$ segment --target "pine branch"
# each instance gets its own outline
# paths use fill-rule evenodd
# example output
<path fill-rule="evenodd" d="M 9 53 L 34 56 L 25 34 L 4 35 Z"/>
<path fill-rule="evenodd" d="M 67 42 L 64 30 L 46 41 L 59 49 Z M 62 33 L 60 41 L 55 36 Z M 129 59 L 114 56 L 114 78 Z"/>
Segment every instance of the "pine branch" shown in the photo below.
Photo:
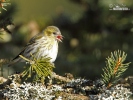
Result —
<path fill-rule="evenodd" d="M 3 10 L 7 11 L 7 9 L 5 7 L 9 5 L 11 5 L 11 3 L 7 2 L 10 0 L 6 1 L 8 0 L 0 0 L 0 8 L 4 9 Z M 1 14 L 1 10 L 0 12 Z"/>
<path fill-rule="evenodd" d="M 10 17 L 7 17 L 3 18 L 0 22 L 0 29 L 4 29 L 5 32 L 6 30 L 6 32 L 11 34 L 11 31 L 6 27 L 9 25 L 14 25 L 11 18 Z"/>
<path fill-rule="evenodd" d="M 104 71 L 103 75 L 101 75 L 103 79 L 103 81 L 107 86 L 108 88 L 115 84 L 123 73 L 126 71 L 130 63 L 131 62 L 127 63 L 123 63 L 125 60 L 127 56 L 128 55 L 124 53 L 126 52 L 122 52 L 118 50 L 119 51 L 114 51 L 114 53 L 111 53 L 111 56 L 107 58 L 106 65 L 105 69 L 104 67 L 103 69 L 103 73 Z"/>
<path fill-rule="evenodd" d="M 35 81 L 39 81 L 43 82 L 45 78 L 45 77 L 50 76 L 51 76 L 52 72 L 53 72 L 54 64 L 53 65 L 50 61 L 51 58 L 45 57 L 39 58 L 41 59 L 37 59 L 32 55 L 31 55 L 33 59 L 34 60 L 28 60 L 30 59 L 23 57 L 25 56 L 19 55 L 21 58 L 29 62 L 30 65 L 25 67 L 27 68 L 22 72 L 21 76 L 22 74 L 22 77 L 26 77 L 26 79 L 33 77 L 35 78 L 33 80 Z"/>
<path fill-rule="evenodd" d="M 12 33 L 12 29 L 11 31 L 10 28 L 7 26 L 11 25 L 14 25 L 13 21 L 12 16 L 15 12 L 16 11 L 16 7 L 13 3 L 11 4 L 10 0 L 0 0 L 0 29 L 2 33 L 4 31 L 10 34 Z"/>

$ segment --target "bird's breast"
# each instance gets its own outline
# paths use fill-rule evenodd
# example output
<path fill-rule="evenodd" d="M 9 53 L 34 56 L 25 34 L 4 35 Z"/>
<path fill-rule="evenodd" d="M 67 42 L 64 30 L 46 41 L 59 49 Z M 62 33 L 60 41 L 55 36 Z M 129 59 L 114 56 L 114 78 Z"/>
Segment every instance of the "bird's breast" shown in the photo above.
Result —
<path fill-rule="evenodd" d="M 42 56 L 46 56 L 51 58 L 50 62 L 54 62 L 57 56 L 58 50 L 58 42 L 55 40 L 50 40 L 46 42 L 45 40 L 44 43 L 42 41 L 42 45 L 40 46 L 42 46 L 39 51 L 40 54 L 38 55 Z"/>
<path fill-rule="evenodd" d="M 54 62 L 57 56 L 58 52 L 58 45 L 57 40 L 52 47 L 49 52 L 49 57 L 51 57 L 51 62 Z"/>

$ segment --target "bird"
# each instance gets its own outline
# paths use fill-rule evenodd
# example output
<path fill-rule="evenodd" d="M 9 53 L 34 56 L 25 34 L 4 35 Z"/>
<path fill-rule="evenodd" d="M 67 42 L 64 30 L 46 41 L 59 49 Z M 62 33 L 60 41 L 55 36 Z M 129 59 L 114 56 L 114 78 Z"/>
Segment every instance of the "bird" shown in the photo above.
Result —
<path fill-rule="evenodd" d="M 50 58 L 50 62 L 53 63 L 56 59 L 58 52 L 58 43 L 61 42 L 62 42 L 63 38 L 63 36 L 62 36 L 60 31 L 58 27 L 54 26 L 49 26 L 45 28 L 44 31 L 41 32 L 41 34 L 38 34 L 36 35 L 32 38 L 30 40 L 21 52 L 13 59 L 11 61 L 8 65 L 9 67 L 19 62 L 24 62 L 24 58 L 23 60 L 19 55 L 25 56 L 24 57 L 29 59 L 32 60 L 32 58 L 31 54 L 34 55 L 34 58 L 39 59 L 43 57 L 48 57 Z"/>

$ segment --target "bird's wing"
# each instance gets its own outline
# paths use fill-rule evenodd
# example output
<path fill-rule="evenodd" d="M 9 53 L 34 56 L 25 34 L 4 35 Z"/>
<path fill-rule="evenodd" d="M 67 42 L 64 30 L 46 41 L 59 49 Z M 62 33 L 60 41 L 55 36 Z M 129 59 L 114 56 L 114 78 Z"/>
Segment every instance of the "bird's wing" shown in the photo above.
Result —
<path fill-rule="evenodd" d="M 42 37 L 43 35 L 44 34 L 40 34 L 38 35 L 37 35 L 30 39 L 29 43 L 25 46 L 21 52 L 14 58 L 12 60 L 9 64 L 8 66 L 12 66 L 13 64 L 22 60 L 22 57 L 21 59 L 19 55 L 23 55 L 24 52 L 28 46 L 36 42 L 36 40 Z"/>
<path fill-rule="evenodd" d="M 27 47 L 32 44 L 36 42 L 35 41 L 43 36 L 43 34 L 38 34 L 40 35 L 36 35 L 32 38 L 31 38 L 29 42 L 18 55 L 13 59 L 11 60 L 14 60 L 20 57 L 18 56 L 21 55 L 22 55 Z"/>
<path fill-rule="evenodd" d="M 31 38 L 29 42 L 26 46 L 31 45 L 29 44 L 36 43 L 34 42 L 44 36 L 43 34 L 39 34 L 37 35 L 36 35 L 32 38 Z"/>

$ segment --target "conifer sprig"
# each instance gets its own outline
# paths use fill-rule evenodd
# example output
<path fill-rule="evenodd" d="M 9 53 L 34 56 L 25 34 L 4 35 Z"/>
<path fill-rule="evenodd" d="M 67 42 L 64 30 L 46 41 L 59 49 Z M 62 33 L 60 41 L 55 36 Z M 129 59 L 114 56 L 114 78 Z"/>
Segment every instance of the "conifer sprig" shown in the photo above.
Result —
<path fill-rule="evenodd" d="M 34 77 L 35 80 L 33 81 L 39 81 L 37 80 L 42 81 L 43 81 L 45 77 L 50 76 L 52 73 L 54 67 L 54 63 L 53 65 L 50 61 L 51 58 L 45 57 L 39 58 L 41 59 L 37 59 L 32 55 L 31 55 L 33 59 L 34 60 L 28 60 L 30 59 L 23 57 L 25 56 L 20 55 L 18 55 L 29 63 L 30 63 L 30 65 L 25 67 L 27 68 L 22 72 L 21 76 L 22 74 L 22 78 L 23 77 L 29 78 Z"/>
<path fill-rule="evenodd" d="M 117 82 L 120 77 L 127 69 L 130 63 L 131 62 L 127 63 L 122 63 L 126 60 L 127 54 L 125 52 L 121 52 L 119 49 L 118 51 L 114 51 L 114 53 L 111 53 L 111 56 L 107 58 L 105 59 L 107 59 L 106 63 L 106 67 L 102 69 L 104 73 L 101 75 L 103 79 L 103 82 L 107 85 L 108 89 L 110 87 Z"/>
<path fill-rule="evenodd" d="M 8 0 L 0 0 L 0 12 L 1 14 L 1 9 L 5 10 L 6 12 L 7 10 L 5 7 L 9 5 L 10 5 L 12 4 L 8 2 L 11 0 L 6 1 Z"/>

